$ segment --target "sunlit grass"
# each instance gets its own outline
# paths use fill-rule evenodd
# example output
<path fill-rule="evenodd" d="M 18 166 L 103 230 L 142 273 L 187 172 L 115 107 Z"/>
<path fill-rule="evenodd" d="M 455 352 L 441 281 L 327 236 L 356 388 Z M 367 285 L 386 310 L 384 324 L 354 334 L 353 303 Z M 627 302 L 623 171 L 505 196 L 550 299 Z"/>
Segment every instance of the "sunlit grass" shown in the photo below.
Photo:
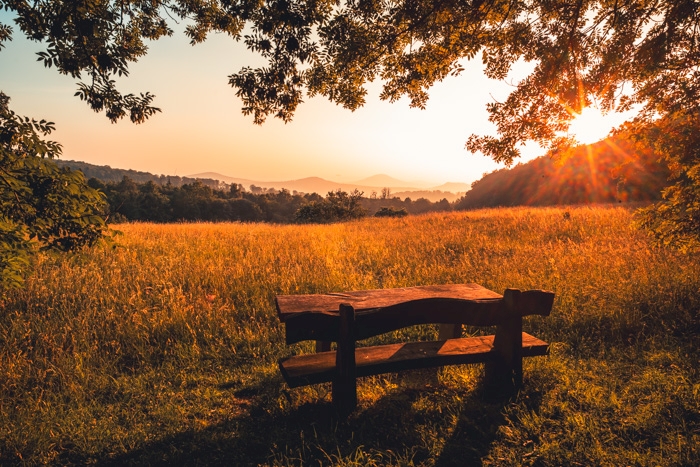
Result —
<path fill-rule="evenodd" d="M 162 463 L 393 465 L 563 465 L 700 465 L 700 402 L 699 359 L 700 258 L 652 247 L 643 233 L 630 228 L 631 212 L 623 208 L 549 208 L 492 210 L 391 219 L 374 219 L 324 226 L 277 226 L 257 224 L 120 225 L 116 244 L 71 257 L 41 257 L 24 290 L 5 295 L 0 313 L 0 463 Z M 287 347 L 273 307 L 274 295 L 474 281 L 501 293 L 506 287 L 551 289 L 557 293 L 552 317 L 527 319 L 525 330 L 552 343 L 551 356 L 526 360 L 524 390 L 510 402 L 484 400 L 479 391 L 480 366 L 453 367 L 434 372 L 366 378 L 359 385 L 360 407 L 345 426 L 331 418 L 329 385 L 289 390 L 280 378 L 276 360 L 293 352 L 311 351 L 311 343 Z M 434 327 L 409 329 L 386 339 L 435 337 Z"/>

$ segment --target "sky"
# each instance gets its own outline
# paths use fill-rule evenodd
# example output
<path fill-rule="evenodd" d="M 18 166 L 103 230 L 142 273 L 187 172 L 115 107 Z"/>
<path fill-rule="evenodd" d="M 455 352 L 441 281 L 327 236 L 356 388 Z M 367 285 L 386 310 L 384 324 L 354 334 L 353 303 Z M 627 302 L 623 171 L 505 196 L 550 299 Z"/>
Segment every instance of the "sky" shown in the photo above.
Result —
<path fill-rule="evenodd" d="M 242 104 L 228 82 L 228 76 L 246 66 L 258 66 L 264 62 L 226 35 L 211 35 L 205 43 L 191 46 L 182 33 L 150 43 L 148 55 L 130 66 L 130 77 L 118 81 L 121 92 L 150 92 L 156 96 L 154 104 L 163 110 L 142 124 L 135 125 L 125 119 L 114 125 L 102 114 L 97 114 L 75 96 L 76 81 L 44 67 L 36 58 L 36 52 L 43 50 L 41 44 L 26 40 L 14 26 L 14 37 L 0 52 L 0 90 L 11 97 L 10 106 L 17 114 L 55 122 L 56 130 L 50 137 L 63 145 L 62 159 L 168 175 L 185 176 L 205 172 L 214 172 L 233 177 L 262 181 L 283 181 L 315 176 L 338 182 L 352 182 L 377 174 L 386 174 L 405 181 L 420 182 L 427 187 L 449 182 L 471 183 L 487 173 L 502 167 L 483 155 L 470 153 L 463 147 L 470 134 L 495 134 L 495 129 L 487 120 L 486 103 L 506 97 L 531 65 L 525 64 L 503 83 L 483 76 L 480 60 L 467 62 L 461 76 L 450 77 L 432 87 L 426 110 L 411 109 L 406 98 L 394 103 L 379 100 L 380 83 L 370 83 L 366 106 L 354 112 L 335 105 L 323 97 L 306 98 L 298 109 L 292 122 L 286 124 L 272 117 L 262 126 L 254 125 L 251 116 L 241 115 Z M 603 138 L 608 128 L 621 119 L 613 115 L 603 131 L 595 117 L 579 131 L 595 129 Z M 521 163 L 543 154 L 543 150 L 533 143 L 523 148 Z M 13 24 L 8 13 L 0 12 L 0 23 Z"/>

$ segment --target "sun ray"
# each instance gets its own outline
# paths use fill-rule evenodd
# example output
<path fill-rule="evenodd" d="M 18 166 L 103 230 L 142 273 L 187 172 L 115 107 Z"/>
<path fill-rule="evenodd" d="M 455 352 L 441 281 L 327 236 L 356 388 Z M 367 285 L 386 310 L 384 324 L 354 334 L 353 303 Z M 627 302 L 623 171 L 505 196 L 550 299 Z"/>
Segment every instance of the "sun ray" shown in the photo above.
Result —
<path fill-rule="evenodd" d="M 592 144 L 606 138 L 614 127 L 619 123 L 617 114 L 604 114 L 594 107 L 584 107 L 580 114 L 574 114 L 575 117 L 569 127 L 568 135 L 574 137 L 580 144 Z"/>

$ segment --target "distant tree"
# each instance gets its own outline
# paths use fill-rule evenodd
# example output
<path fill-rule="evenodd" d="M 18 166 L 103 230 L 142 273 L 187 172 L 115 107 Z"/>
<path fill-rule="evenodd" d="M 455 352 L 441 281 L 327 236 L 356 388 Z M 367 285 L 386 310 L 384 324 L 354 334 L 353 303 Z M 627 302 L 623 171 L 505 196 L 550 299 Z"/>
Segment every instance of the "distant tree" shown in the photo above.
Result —
<path fill-rule="evenodd" d="M 231 220 L 249 222 L 261 221 L 263 217 L 263 213 L 259 206 L 253 202 L 247 199 L 237 198 L 227 200 L 226 220 Z"/>
<path fill-rule="evenodd" d="M 229 193 L 232 198 L 241 198 L 244 191 L 245 191 L 243 185 L 234 183 L 230 183 L 232 184 L 229 187 Z"/>
<path fill-rule="evenodd" d="M 103 190 L 106 188 L 106 184 L 101 180 L 93 177 L 88 180 L 88 186 L 95 189 L 99 190 Z"/>
<path fill-rule="evenodd" d="M 82 173 L 65 168 L 59 168 L 51 159 L 61 154 L 61 146 L 54 142 L 42 139 L 53 131 L 53 123 L 20 117 L 9 109 L 9 98 L 0 91 L 0 288 L 20 285 L 32 255 L 39 249 L 66 251 L 72 251 L 95 243 L 101 236 L 106 225 L 101 215 L 105 205 L 104 197 L 96 190 L 88 185 Z"/>
<path fill-rule="evenodd" d="M 432 203 L 428 199 L 424 198 L 419 198 L 411 204 L 410 212 L 414 214 L 419 214 L 429 212 L 432 210 Z"/>
<path fill-rule="evenodd" d="M 139 201 L 139 185 L 127 176 L 123 176 L 121 182 L 107 184 L 104 189 L 110 206 L 110 216 L 117 214 L 131 220 L 141 220 Z"/>
<path fill-rule="evenodd" d="M 199 180 L 191 184 L 185 184 L 178 188 L 174 189 L 171 198 L 172 215 L 175 220 L 198 221 L 206 221 L 213 220 L 216 216 L 216 212 L 223 207 L 221 203 L 214 203 L 215 194 L 211 187 L 202 184 Z"/>
<path fill-rule="evenodd" d="M 391 191 L 390 188 L 386 187 L 384 188 L 382 188 L 381 192 L 380 199 L 385 200 L 389 199 L 391 195 Z"/>
<path fill-rule="evenodd" d="M 375 217 L 404 217 L 408 215 L 407 209 L 403 208 L 398 209 L 391 207 L 382 207 L 375 213 Z"/>
<path fill-rule="evenodd" d="M 151 180 L 145 183 L 137 183 L 126 175 L 118 182 L 103 182 L 94 178 L 89 180 L 88 184 L 103 191 L 109 204 L 108 217 L 111 222 L 140 221 L 162 222 L 183 221 L 257 221 L 281 223 L 298 222 L 335 222 L 363 217 L 369 212 L 383 211 L 380 215 L 442 211 L 452 208 L 446 199 L 435 203 L 423 198 L 413 203 L 408 197 L 405 201 L 395 197 L 385 200 L 366 198 L 357 190 L 351 193 L 340 191 L 330 192 L 325 198 L 315 193 L 305 194 L 292 194 L 287 189 L 265 191 L 256 195 L 249 191 L 214 189 L 199 181 L 178 186 L 159 184 Z"/>
<path fill-rule="evenodd" d="M 670 173 L 666 162 L 658 160 L 660 154 L 643 141 L 635 143 L 625 130 L 603 141 L 589 146 L 576 148 L 554 158 L 545 156 L 512 167 L 497 170 L 474 182 L 471 189 L 454 204 L 455 209 L 471 209 L 484 207 L 525 205 L 534 206 L 565 204 L 613 203 L 622 202 L 645 202 L 658 200 L 662 189 L 669 185 L 668 177 Z"/>
<path fill-rule="evenodd" d="M 139 187 L 138 200 L 138 204 L 140 212 L 140 219 L 157 222 L 166 222 L 172 220 L 171 208 L 169 199 L 162 191 L 159 185 L 151 181 L 149 181 Z"/>
<path fill-rule="evenodd" d="M 360 202 L 363 192 L 356 189 L 349 193 L 339 190 L 328 192 L 325 200 L 329 205 L 334 220 L 344 220 L 357 219 L 366 216 L 366 212 L 363 208 Z"/>
<path fill-rule="evenodd" d="M 446 211 L 451 211 L 452 207 L 449 201 L 445 198 L 443 198 L 435 204 L 435 211 L 439 211 L 443 212 Z"/>
<path fill-rule="evenodd" d="M 350 193 L 340 190 L 328 192 L 325 199 L 317 201 L 312 201 L 298 209 L 295 216 L 297 222 L 306 223 L 318 223 L 344 221 L 365 217 L 368 214 L 361 204 L 362 193 L 356 189 Z"/>

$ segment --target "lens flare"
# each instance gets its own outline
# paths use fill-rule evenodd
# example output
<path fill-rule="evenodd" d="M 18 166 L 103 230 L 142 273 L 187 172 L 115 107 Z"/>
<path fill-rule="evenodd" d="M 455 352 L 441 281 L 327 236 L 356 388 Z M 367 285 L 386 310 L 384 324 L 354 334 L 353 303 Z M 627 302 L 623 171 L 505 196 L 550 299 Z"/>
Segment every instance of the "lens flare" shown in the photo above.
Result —
<path fill-rule="evenodd" d="M 579 143 L 586 144 L 592 144 L 606 138 L 611 130 L 620 123 L 620 114 L 611 113 L 606 115 L 602 114 L 599 109 L 592 107 L 585 107 L 581 114 L 576 116 L 570 125 L 568 134 L 576 139 Z"/>

